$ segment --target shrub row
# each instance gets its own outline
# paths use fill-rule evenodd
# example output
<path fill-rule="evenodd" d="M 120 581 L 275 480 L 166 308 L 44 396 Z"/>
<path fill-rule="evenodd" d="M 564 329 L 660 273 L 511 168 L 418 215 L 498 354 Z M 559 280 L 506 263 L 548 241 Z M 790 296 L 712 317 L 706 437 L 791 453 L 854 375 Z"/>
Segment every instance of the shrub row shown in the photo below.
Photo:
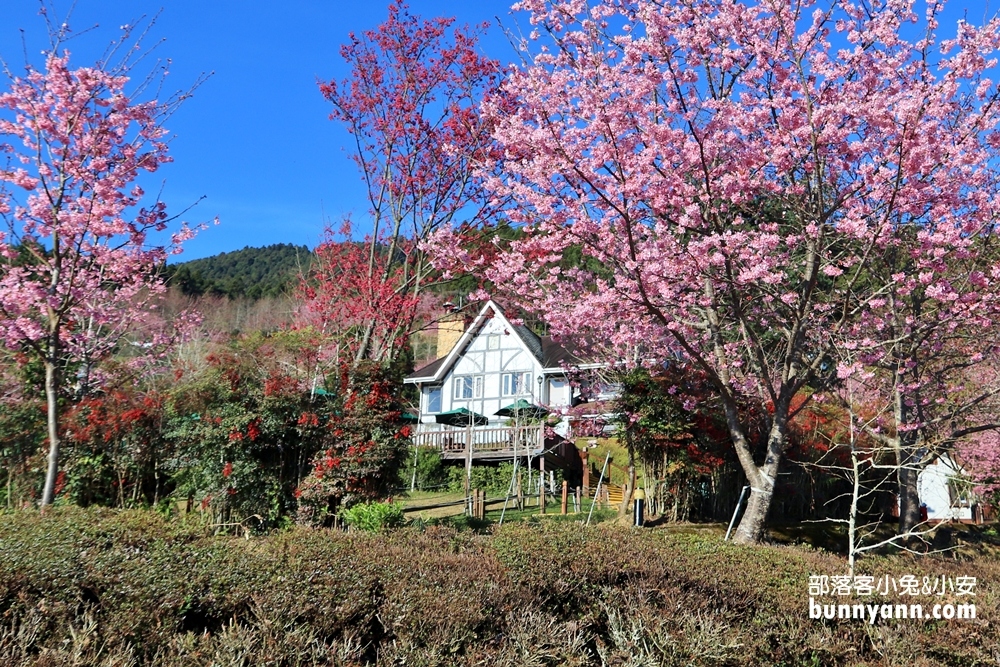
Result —
<path fill-rule="evenodd" d="M 486 536 L 440 528 L 406 529 L 378 535 L 299 529 L 251 539 L 211 535 L 202 524 L 165 520 L 152 513 L 63 509 L 41 516 L 28 512 L 0 516 L 0 665 L 609 665 L 984 664 L 992 661 L 998 644 L 996 584 L 1000 582 L 1000 567 L 991 555 L 977 559 L 974 566 L 953 560 L 873 559 L 864 563 L 873 574 L 978 575 L 978 621 L 931 624 L 904 621 L 875 624 L 818 621 L 808 618 L 808 575 L 842 573 L 845 563 L 835 556 L 799 547 L 740 548 L 721 543 L 716 534 L 639 531 L 610 526 L 587 529 L 573 524 L 514 525 Z"/>

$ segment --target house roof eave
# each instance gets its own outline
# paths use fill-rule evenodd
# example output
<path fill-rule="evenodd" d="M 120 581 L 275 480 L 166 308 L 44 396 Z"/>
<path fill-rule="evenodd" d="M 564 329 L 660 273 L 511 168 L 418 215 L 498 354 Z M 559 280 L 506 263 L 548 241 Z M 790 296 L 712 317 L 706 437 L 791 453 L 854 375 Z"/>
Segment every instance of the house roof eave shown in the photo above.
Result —
<path fill-rule="evenodd" d="M 408 376 L 403 379 L 404 384 L 416 384 L 426 382 L 434 382 L 442 364 L 445 359 L 438 359 L 416 370 Z"/>
<path fill-rule="evenodd" d="M 502 311 L 492 300 L 488 300 L 483 306 L 472 322 L 446 356 L 428 365 L 428 367 L 438 364 L 434 371 L 434 376 L 417 378 L 411 376 L 405 379 L 403 383 L 415 383 L 419 381 L 428 382 L 441 382 L 472 339 L 476 334 L 484 321 L 486 312 L 492 308 L 494 312 L 503 316 Z"/>
<path fill-rule="evenodd" d="M 592 370 L 609 367 L 609 364 L 605 363 L 582 363 L 580 364 L 574 364 L 572 369 L 568 369 L 564 367 L 547 367 L 543 368 L 543 373 L 550 374 L 560 373 L 564 374 L 571 370 Z"/>

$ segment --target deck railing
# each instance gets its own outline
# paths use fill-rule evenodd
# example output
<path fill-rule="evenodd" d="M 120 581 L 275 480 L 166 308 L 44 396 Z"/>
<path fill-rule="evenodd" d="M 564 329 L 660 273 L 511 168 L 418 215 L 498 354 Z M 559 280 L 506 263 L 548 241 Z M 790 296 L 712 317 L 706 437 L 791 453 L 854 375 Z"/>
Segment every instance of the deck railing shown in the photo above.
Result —
<path fill-rule="evenodd" d="M 452 427 L 441 425 L 421 425 L 420 429 L 413 437 L 414 444 L 418 446 L 428 446 L 437 448 L 444 454 L 458 454 L 467 452 L 471 442 L 473 454 L 479 453 L 516 451 L 535 452 L 542 448 L 544 438 L 542 425 L 503 427 Z"/>

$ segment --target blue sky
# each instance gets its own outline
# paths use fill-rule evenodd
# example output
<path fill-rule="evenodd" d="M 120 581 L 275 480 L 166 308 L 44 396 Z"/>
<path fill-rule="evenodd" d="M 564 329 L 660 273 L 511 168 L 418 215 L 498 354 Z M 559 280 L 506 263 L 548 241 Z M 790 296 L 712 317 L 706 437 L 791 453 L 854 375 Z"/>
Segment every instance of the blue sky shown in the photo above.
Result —
<path fill-rule="evenodd" d="M 165 39 L 155 53 L 172 61 L 169 90 L 186 88 L 202 73 L 215 72 L 166 124 L 175 137 L 170 148 L 174 161 L 156 173 L 156 183 L 147 184 L 147 191 L 163 183 L 163 197 L 174 214 L 206 196 L 184 219 L 194 223 L 219 217 L 221 221 L 187 243 L 177 262 L 250 246 L 284 243 L 316 245 L 326 217 L 336 222 L 349 213 L 360 223 L 367 209 L 357 169 L 350 159 L 349 136 L 329 116 L 329 105 L 318 92 L 317 79 L 343 79 L 348 72 L 337 50 L 350 33 L 373 28 L 385 19 L 387 2 L 332 0 L 77 0 L 69 25 L 78 32 L 95 25 L 100 26 L 68 43 L 73 65 L 89 65 L 118 33 L 119 26 L 163 10 L 150 36 Z M 514 51 L 494 25 L 496 15 L 512 27 L 511 0 L 477 0 L 463 3 L 441 0 L 411 0 L 410 12 L 425 17 L 456 16 L 460 23 L 494 22 L 482 49 L 505 63 L 514 59 Z M 28 57 L 37 64 L 47 42 L 37 0 L 1 0 L 0 55 L 17 72 L 24 60 L 20 28 L 25 32 Z M 71 2 L 56 0 L 55 13 L 63 17 Z"/>

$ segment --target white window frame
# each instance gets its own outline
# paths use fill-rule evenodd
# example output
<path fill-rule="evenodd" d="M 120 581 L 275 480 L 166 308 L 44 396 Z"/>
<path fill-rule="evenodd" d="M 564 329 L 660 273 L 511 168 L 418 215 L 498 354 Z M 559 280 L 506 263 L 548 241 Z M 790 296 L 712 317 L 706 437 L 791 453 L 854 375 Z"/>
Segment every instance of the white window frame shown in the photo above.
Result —
<path fill-rule="evenodd" d="M 483 375 L 462 375 L 453 377 L 453 400 L 471 400 L 483 397 L 484 379 Z"/>
<path fill-rule="evenodd" d="M 531 389 L 532 371 L 519 371 L 515 372 L 503 373 L 501 380 L 501 388 L 503 396 L 522 396 L 531 394 Z"/>
<path fill-rule="evenodd" d="M 497 334 L 492 334 L 487 336 L 487 350 L 498 350 L 500 347 L 500 336 Z"/>
<path fill-rule="evenodd" d="M 443 407 L 443 388 L 440 384 L 435 386 L 427 387 L 427 391 L 425 393 L 425 405 L 427 414 L 436 414 L 441 412 Z M 439 396 L 438 403 L 438 409 L 433 411 L 432 407 L 431 396 L 436 390 Z"/>

